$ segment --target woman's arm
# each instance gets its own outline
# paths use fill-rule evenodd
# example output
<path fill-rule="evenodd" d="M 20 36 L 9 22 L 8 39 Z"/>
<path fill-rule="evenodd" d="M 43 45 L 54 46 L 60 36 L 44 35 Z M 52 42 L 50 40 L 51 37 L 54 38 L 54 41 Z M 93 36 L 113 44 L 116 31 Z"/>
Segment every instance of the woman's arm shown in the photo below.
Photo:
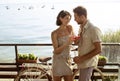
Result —
<path fill-rule="evenodd" d="M 60 46 L 58 45 L 57 34 L 55 30 L 53 33 L 52 31 L 51 37 L 54 50 L 54 52 L 53 50 L 54 54 L 59 54 L 69 45 L 71 44 L 69 43 L 73 42 L 69 39 L 68 38 L 68 42 L 63 44 L 64 45 Z"/>
<path fill-rule="evenodd" d="M 76 37 L 74 40 L 74 44 L 76 44 L 76 46 L 79 42 L 79 40 L 78 40 L 80 36 L 78 37 L 77 38 L 75 34 L 73 28 L 70 24 L 68 27 L 68 29 L 72 36 L 73 35 L 75 37 Z"/>

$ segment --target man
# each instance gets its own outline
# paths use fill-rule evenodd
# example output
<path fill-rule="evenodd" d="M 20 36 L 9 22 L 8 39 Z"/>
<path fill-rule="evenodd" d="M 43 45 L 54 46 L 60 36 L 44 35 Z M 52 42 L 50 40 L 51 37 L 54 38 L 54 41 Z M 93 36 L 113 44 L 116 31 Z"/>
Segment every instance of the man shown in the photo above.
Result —
<path fill-rule="evenodd" d="M 98 60 L 98 56 L 101 52 L 101 33 L 99 29 L 99 28 L 96 27 L 92 24 L 90 22 L 87 18 L 87 11 L 84 7 L 80 6 L 76 7 L 75 9 L 73 9 L 75 21 L 80 25 L 80 29 L 78 33 L 80 33 L 77 35 L 81 37 L 77 40 L 75 42 L 78 46 L 78 56 L 74 57 L 74 62 L 78 64 L 78 68 L 80 69 L 79 81 L 89 81 L 91 77 L 93 69 L 93 68 L 97 66 Z"/>

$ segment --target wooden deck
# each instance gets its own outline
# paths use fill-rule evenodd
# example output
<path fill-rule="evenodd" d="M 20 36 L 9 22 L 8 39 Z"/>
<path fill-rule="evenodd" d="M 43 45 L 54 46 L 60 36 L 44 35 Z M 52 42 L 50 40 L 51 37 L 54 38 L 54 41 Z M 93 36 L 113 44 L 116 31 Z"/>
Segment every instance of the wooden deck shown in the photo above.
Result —
<path fill-rule="evenodd" d="M 0 63 L 0 79 L 14 79 L 17 75 L 18 71 L 19 73 L 20 68 L 17 68 L 17 65 L 13 63 Z M 118 78 L 119 68 L 119 64 L 107 64 L 103 67 L 98 66 L 98 68 L 102 71 L 105 76 L 115 77 Z M 95 70 L 93 72 L 92 78 L 91 76 L 92 81 L 98 81 L 96 80 L 101 79 L 101 77 L 99 73 Z M 78 79 L 78 76 L 74 77 L 77 79 Z"/>
<path fill-rule="evenodd" d="M 104 76 L 104 77 L 108 77 L 109 75 L 109 77 L 118 78 L 119 74 L 119 64 L 115 63 L 117 64 L 113 63 L 115 64 L 111 63 L 113 64 L 109 63 L 107 64 L 106 65 L 101 67 L 102 66 L 98 66 L 98 67 L 102 72 Z M 92 80 L 93 81 L 97 81 L 98 79 L 102 79 L 99 73 L 95 70 L 94 70 L 91 78 Z"/>
<path fill-rule="evenodd" d="M 17 64 L 13 63 L 0 63 L 0 78 L 15 78 L 19 70 L 19 68 L 17 68 Z"/>

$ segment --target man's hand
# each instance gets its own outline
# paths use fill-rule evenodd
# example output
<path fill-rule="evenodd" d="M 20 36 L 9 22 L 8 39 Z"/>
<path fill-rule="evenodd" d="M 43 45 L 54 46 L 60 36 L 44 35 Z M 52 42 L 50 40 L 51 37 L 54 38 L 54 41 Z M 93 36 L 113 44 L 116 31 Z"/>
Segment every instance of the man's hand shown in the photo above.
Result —
<path fill-rule="evenodd" d="M 85 61 L 84 56 L 77 56 L 73 58 L 73 61 L 78 64 L 79 62 L 79 64 Z"/>
<path fill-rule="evenodd" d="M 78 64 L 79 62 L 80 64 L 80 60 L 79 56 L 77 56 L 73 58 L 73 61 Z"/>

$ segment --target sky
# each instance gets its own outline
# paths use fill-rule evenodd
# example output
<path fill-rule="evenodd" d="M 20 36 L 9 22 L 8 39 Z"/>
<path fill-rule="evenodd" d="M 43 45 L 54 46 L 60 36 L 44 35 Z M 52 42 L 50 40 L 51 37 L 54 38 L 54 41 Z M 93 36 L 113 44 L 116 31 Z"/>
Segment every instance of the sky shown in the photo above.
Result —
<path fill-rule="evenodd" d="M 74 3 L 72 2 L 76 3 L 80 2 L 85 3 L 98 2 L 100 3 L 103 2 L 111 3 L 116 2 L 120 2 L 120 0 L 0 0 L 0 4 L 9 3 L 38 3 L 42 2 L 53 3 L 58 3 L 62 2 L 67 3 L 65 2 L 70 3 Z"/>
<path fill-rule="evenodd" d="M 88 11 L 88 20 L 89 18 L 91 22 L 92 21 L 95 25 L 99 26 L 102 30 L 107 31 L 108 31 L 108 29 L 118 30 L 120 27 L 120 23 L 119 25 L 120 19 L 120 0 L 0 0 L 0 4 L 12 4 L 27 3 L 34 4 L 32 3 L 39 4 L 44 4 L 49 7 L 44 8 L 46 9 L 50 7 L 52 7 L 52 5 L 53 5 L 60 10 L 61 8 L 62 10 L 64 5 L 64 9 L 66 9 L 72 13 L 73 13 L 71 8 L 77 7 L 75 6 L 78 5 L 82 5 L 86 7 Z M 58 12 L 57 8 L 56 11 L 57 12 Z M 70 5 L 70 9 L 69 7 Z M 74 23 L 75 25 L 75 22 Z"/>

